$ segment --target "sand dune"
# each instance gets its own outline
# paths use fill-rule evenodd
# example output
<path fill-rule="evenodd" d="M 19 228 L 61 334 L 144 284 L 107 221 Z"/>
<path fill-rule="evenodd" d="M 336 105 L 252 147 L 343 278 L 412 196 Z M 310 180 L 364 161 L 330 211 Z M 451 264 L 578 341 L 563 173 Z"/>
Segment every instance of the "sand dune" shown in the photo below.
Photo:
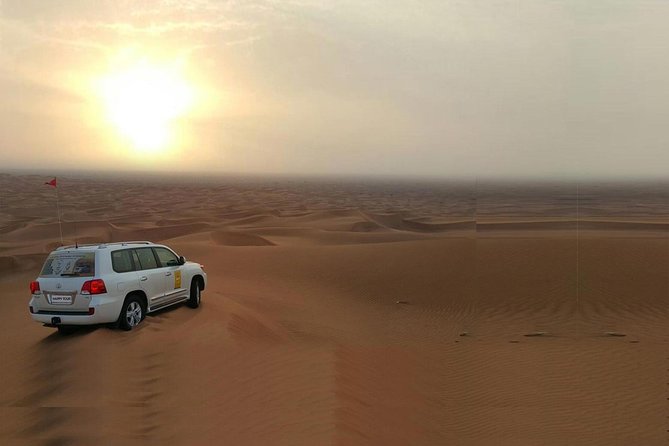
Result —
<path fill-rule="evenodd" d="M 355 232 L 365 232 L 382 231 L 386 228 L 378 223 L 373 221 L 360 221 L 352 224 L 350 231 Z"/>
<path fill-rule="evenodd" d="M 370 222 L 375 223 L 381 227 L 402 231 L 423 232 L 444 232 L 450 230 L 475 230 L 475 223 L 473 220 L 467 221 L 460 221 L 445 223 L 428 223 L 405 218 L 402 214 L 389 214 L 385 215 L 368 213 L 366 215 Z"/>
<path fill-rule="evenodd" d="M 211 238 L 217 245 L 238 246 L 272 246 L 273 243 L 262 237 L 256 235 L 239 232 L 234 232 L 216 231 L 211 233 Z"/>
<path fill-rule="evenodd" d="M 61 178 L 64 242 L 97 243 L 136 239 L 166 242 L 184 256 L 204 264 L 211 281 L 198 311 L 180 306 L 149 315 L 138 329 L 128 333 L 102 328 L 83 329 L 65 338 L 28 320 L 28 282 L 35 277 L 47 253 L 60 243 L 52 190 L 44 188 L 42 177 L 0 175 L 0 189 L 5 193 L 0 211 L 0 282 L 3 287 L 2 357 L 8 359 L 0 369 L 0 444 L 103 444 L 368 445 L 665 445 L 667 438 L 667 328 L 669 321 L 669 241 L 661 210 L 624 212 L 625 198 L 600 203 L 593 191 L 588 197 L 587 215 L 576 225 L 569 195 L 555 188 L 529 193 L 526 189 L 484 188 L 477 202 L 464 186 L 373 183 L 344 183 L 225 179 L 197 185 L 125 180 L 122 187 L 112 179 Z"/>
<path fill-rule="evenodd" d="M 481 232 L 488 231 L 536 231 L 540 230 L 599 231 L 626 231 L 624 232 L 637 231 L 651 233 L 655 236 L 669 232 L 669 223 L 663 222 L 635 221 L 595 220 L 580 219 L 579 221 L 573 220 L 518 221 L 508 222 L 477 222 L 476 230 Z"/>

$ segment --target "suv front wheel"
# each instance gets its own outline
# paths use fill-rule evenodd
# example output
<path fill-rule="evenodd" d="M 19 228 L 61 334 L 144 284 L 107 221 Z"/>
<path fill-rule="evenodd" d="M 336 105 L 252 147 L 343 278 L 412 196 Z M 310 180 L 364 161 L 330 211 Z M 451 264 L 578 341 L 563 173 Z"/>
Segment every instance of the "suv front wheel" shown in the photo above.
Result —
<path fill-rule="evenodd" d="M 200 281 L 196 279 L 193 279 L 191 286 L 190 294 L 190 298 L 187 303 L 188 306 L 192 308 L 198 308 L 200 304 L 201 298 L 201 288 Z"/>
<path fill-rule="evenodd" d="M 127 331 L 131 330 L 138 325 L 144 319 L 145 313 L 143 304 L 140 298 L 136 295 L 129 295 L 125 300 L 119 316 L 118 324 L 120 328 Z"/>

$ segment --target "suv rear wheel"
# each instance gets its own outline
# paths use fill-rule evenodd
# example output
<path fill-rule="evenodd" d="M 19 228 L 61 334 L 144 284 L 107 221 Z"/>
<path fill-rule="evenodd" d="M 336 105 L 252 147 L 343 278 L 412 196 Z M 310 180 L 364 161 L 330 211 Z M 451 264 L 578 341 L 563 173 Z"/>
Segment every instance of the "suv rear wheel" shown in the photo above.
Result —
<path fill-rule="evenodd" d="M 120 328 L 127 331 L 131 330 L 139 324 L 144 319 L 145 311 L 143 304 L 139 296 L 135 295 L 131 295 L 126 297 L 119 316 L 118 324 Z"/>

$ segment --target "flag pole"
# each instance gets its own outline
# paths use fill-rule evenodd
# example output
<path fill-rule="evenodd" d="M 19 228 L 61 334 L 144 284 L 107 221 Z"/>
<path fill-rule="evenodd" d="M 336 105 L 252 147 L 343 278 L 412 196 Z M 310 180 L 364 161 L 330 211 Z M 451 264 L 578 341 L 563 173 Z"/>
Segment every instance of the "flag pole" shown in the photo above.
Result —
<path fill-rule="evenodd" d="M 59 191 L 57 186 L 55 187 L 56 191 L 56 197 L 57 211 L 59 226 L 60 236 L 61 242 L 61 246 L 65 245 L 64 244 L 62 228 L 62 224 L 60 211 L 59 204 Z"/>

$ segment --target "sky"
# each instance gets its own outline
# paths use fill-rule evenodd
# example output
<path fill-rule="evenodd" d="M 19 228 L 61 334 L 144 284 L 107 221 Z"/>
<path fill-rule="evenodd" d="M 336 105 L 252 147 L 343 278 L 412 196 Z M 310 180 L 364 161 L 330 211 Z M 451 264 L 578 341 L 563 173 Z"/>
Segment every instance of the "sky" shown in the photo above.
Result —
<path fill-rule="evenodd" d="M 0 0 L 0 168 L 131 170 L 299 174 L 408 175 L 446 178 L 467 177 L 665 177 L 669 159 L 669 26 L 669 1 L 599 1 L 356 0 L 142 1 L 110 0 Z"/>

